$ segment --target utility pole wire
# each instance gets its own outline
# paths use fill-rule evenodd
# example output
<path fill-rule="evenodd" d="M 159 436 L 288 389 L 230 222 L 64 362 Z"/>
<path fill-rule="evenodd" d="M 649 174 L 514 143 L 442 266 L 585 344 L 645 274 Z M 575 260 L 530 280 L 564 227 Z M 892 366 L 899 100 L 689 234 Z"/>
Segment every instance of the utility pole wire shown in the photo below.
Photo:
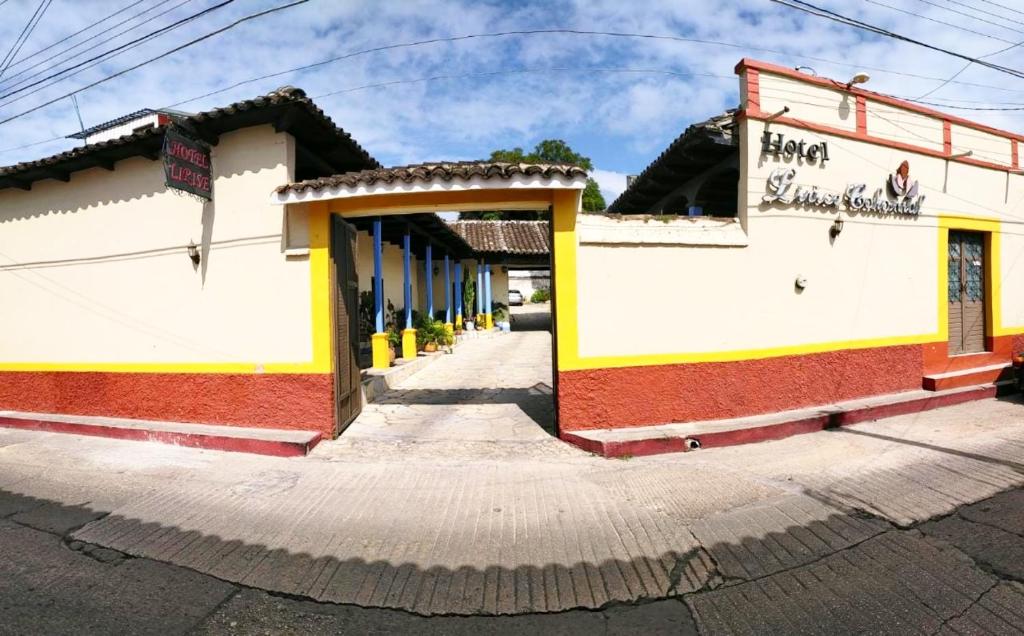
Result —
<path fill-rule="evenodd" d="M 236 1 L 234 0 L 223 0 L 222 2 L 163 27 L 120 45 L 93 57 L 61 70 L 39 80 L 0 95 L 0 100 L 5 100 L 47 81 L 58 77 L 87 64 L 101 60 L 117 52 L 135 47 L 144 42 L 217 10 Z M 0 106 L 5 106 L 9 103 L 5 103 Z"/>
<path fill-rule="evenodd" d="M 58 40 L 11 64 L 10 69 L 16 67 L 61 44 L 123 12 L 146 1 L 147 0 L 136 0 L 135 2 L 73 33 Z M 23 73 L 19 71 L 18 75 Z"/>
<path fill-rule="evenodd" d="M 297 0 L 288 4 L 275 7 L 246 16 L 216 30 L 194 39 L 172 49 L 127 68 L 95 81 L 85 86 L 50 100 L 19 113 L 0 120 L 0 125 L 3 125 L 53 104 L 66 98 L 89 89 L 175 53 L 227 31 L 251 20 L 306 3 L 310 0 Z"/>
<path fill-rule="evenodd" d="M 770 1 L 791 9 L 795 9 L 809 14 L 873 33 L 926 48 L 981 65 L 1019 78 L 1024 79 L 1024 71 L 992 63 L 899 34 L 888 30 L 829 10 L 800 0 L 772 0 Z"/>
<path fill-rule="evenodd" d="M 28 22 L 21 32 L 8 52 L 0 63 L 0 77 L 4 76 L 3 75 L 17 56 L 20 50 L 40 21 L 48 8 L 52 0 L 41 0 L 40 4 L 30 18 Z"/>

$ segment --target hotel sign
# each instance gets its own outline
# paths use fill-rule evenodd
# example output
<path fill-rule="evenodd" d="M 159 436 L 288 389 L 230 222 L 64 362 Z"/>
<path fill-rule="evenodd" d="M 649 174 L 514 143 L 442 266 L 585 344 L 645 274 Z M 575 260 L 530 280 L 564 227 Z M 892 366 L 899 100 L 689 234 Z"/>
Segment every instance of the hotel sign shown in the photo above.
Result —
<path fill-rule="evenodd" d="M 897 173 L 888 180 L 889 193 L 885 193 L 885 188 L 879 188 L 869 195 L 867 183 L 849 183 L 841 194 L 811 186 L 796 184 L 796 168 L 779 168 L 772 171 L 767 180 L 766 192 L 761 201 L 770 204 L 774 203 L 839 210 L 844 203 L 849 212 L 918 216 L 925 197 L 917 194 L 917 182 L 909 182 L 909 166 L 904 162 Z"/>
<path fill-rule="evenodd" d="M 211 149 L 204 143 L 188 138 L 173 129 L 168 129 L 165 134 L 163 150 L 163 158 L 166 186 L 177 189 L 208 200 L 212 200 L 211 159 Z"/>
<path fill-rule="evenodd" d="M 798 157 L 810 163 L 819 161 L 823 164 L 829 160 L 828 145 L 825 141 L 813 144 L 809 144 L 803 140 L 797 141 L 787 140 L 782 133 L 773 134 L 766 130 L 763 134 L 761 140 L 761 149 L 763 154 L 771 154 L 782 157 L 788 160 L 794 157 Z"/>

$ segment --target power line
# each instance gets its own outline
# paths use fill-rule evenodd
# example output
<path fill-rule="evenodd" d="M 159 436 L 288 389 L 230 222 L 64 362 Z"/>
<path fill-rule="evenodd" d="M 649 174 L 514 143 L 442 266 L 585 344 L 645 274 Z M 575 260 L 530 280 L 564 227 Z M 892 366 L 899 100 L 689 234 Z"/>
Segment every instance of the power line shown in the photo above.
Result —
<path fill-rule="evenodd" d="M 136 0 L 135 2 L 73 33 L 58 40 L 11 64 L 11 69 L 25 63 L 29 60 L 58 45 L 63 43 L 121 13 L 147 0 Z"/>
<path fill-rule="evenodd" d="M 155 38 L 234 2 L 236 0 L 223 0 L 222 2 L 156 30 L 88 59 L 54 73 L 42 79 L 0 95 L 0 100 L 6 100 L 11 97 L 43 83 L 89 64 L 111 58 L 114 54 L 135 48 L 151 39 Z M 3 102 L 0 107 L 8 105 L 19 100 L 11 100 Z M 52 86 L 55 82 L 47 86 Z"/>
<path fill-rule="evenodd" d="M 288 4 L 282 5 L 248 15 L 218 29 L 180 45 L 156 56 L 95 81 L 85 86 L 40 104 L 15 115 L 10 116 L 0 120 L 0 125 L 6 124 L 19 118 L 42 109 L 75 94 L 96 86 L 137 69 L 220 34 L 251 20 L 305 3 L 310 0 L 296 0 Z"/>
<path fill-rule="evenodd" d="M 1018 33 L 1024 33 L 1024 31 L 1006 26 L 997 22 L 978 17 L 969 13 L 963 12 L 952 8 L 937 4 L 928 0 L 918 0 L 918 2 L 928 5 L 975 20 L 981 22 Z M 1024 22 L 1020 22 L 1003 16 L 997 16 L 1004 20 L 1014 23 L 1024 25 Z M 978 9 L 974 10 L 989 13 Z M 990 15 L 997 15 L 990 13 Z"/>
<path fill-rule="evenodd" d="M 28 67 L 21 70 L 0 82 L 0 85 L 7 85 L 5 89 L 20 85 L 32 78 L 37 77 L 49 70 L 53 69 L 70 60 L 81 56 L 89 51 L 84 51 L 69 56 L 32 75 L 16 82 L 14 80 L 37 68 L 55 60 L 62 55 L 93 42 L 104 34 L 95 34 L 78 43 L 61 50 L 48 57 L 43 59 Z M 147 19 L 140 23 L 117 32 L 105 39 L 93 44 L 94 49 L 168 13 L 193 0 L 184 0 L 178 4 Z M 161 5 L 157 4 L 108 27 L 107 33 L 152 11 Z"/>
<path fill-rule="evenodd" d="M 1001 4 L 994 2 L 990 0 L 980 0 L 980 1 L 990 5 L 996 6 L 1014 13 L 1016 13 L 1024 15 L 1024 12 L 1020 11 L 1021 10 L 1011 8 Z"/>
<path fill-rule="evenodd" d="M 1007 43 L 1013 43 L 1012 41 L 992 35 L 957 25 L 953 23 L 947 22 L 916 13 L 874 0 L 863 0 L 867 3 L 882 7 L 901 13 L 947 26 L 962 31 Z"/>
<path fill-rule="evenodd" d="M 772 2 L 816 16 L 873 33 L 926 48 L 968 61 L 1020 78 L 1024 79 L 1024 71 L 992 63 L 899 34 L 888 30 L 817 6 L 801 0 L 771 0 Z"/>
<path fill-rule="evenodd" d="M 955 0 L 945 0 L 948 4 L 952 4 L 958 6 L 1003 20 L 1008 20 L 1017 24 L 1024 25 L 1024 22 L 1010 18 L 1004 15 L 985 10 L 974 5 Z M 1009 10 L 1013 13 L 1024 15 L 1024 12 L 1017 10 Z"/>
<path fill-rule="evenodd" d="M 41 0 L 40 4 L 30 18 L 28 22 L 14 42 L 11 48 L 0 63 L 0 76 L 1 78 L 11 64 L 16 58 L 22 47 L 36 27 L 48 8 L 52 0 Z"/>
<path fill-rule="evenodd" d="M 967 62 L 966 64 L 949 78 L 927 92 L 917 97 L 917 99 L 922 99 L 933 94 L 947 85 L 972 66 L 973 62 Z M 980 57 L 983 58 L 991 57 L 1005 52 L 1024 44 L 1024 40 L 1013 44 L 1010 46 L 993 52 Z"/>

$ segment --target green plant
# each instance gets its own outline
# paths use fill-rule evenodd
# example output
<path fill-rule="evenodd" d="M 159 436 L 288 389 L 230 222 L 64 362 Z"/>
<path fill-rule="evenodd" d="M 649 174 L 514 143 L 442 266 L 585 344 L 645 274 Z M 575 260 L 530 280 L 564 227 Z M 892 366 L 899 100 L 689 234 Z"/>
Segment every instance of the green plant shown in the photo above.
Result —
<path fill-rule="evenodd" d="M 463 306 L 465 314 L 472 316 L 474 311 L 475 291 L 475 283 L 471 278 L 467 277 L 465 280 L 463 295 L 464 302 Z"/>
<path fill-rule="evenodd" d="M 373 291 L 367 290 L 360 292 L 360 296 L 358 312 L 360 340 L 364 341 L 368 341 L 370 336 L 375 330 L 374 319 L 374 295 Z"/>
<path fill-rule="evenodd" d="M 402 343 L 402 339 L 400 333 L 392 329 L 387 331 L 387 338 L 389 346 L 397 350 L 401 349 Z"/>
<path fill-rule="evenodd" d="M 500 303 L 495 303 L 494 308 L 492 312 L 493 320 L 496 322 L 501 322 L 506 320 L 509 314 L 507 305 Z"/>
<path fill-rule="evenodd" d="M 445 328 L 442 320 L 432 320 L 424 316 L 418 319 L 415 324 L 416 330 L 417 345 L 422 346 L 431 343 L 441 346 L 452 345 L 453 338 Z"/>
<path fill-rule="evenodd" d="M 550 293 L 549 289 L 545 288 L 541 288 L 534 291 L 531 297 L 531 303 L 539 303 L 546 302 L 550 300 Z"/>

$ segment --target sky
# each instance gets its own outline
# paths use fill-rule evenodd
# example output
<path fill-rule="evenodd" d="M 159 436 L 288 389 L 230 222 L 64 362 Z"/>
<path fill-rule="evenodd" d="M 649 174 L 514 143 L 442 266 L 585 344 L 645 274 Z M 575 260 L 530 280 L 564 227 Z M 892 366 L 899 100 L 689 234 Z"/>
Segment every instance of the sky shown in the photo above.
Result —
<path fill-rule="evenodd" d="M 973 64 L 947 85 L 940 84 L 966 66 L 962 59 L 815 17 L 767 0 L 517 1 L 315 0 L 255 19 L 90 89 L 89 84 L 261 10 L 287 4 L 292 0 L 236 0 L 120 55 L 28 88 L 35 81 L 220 3 L 225 0 L 53 0 L 0 82 L 0 121 L 19 116 L 0 126 L 0 166 L 44 157 L 81 143 L 62 138 L 80 129 L 73 102 L 64 96 L 74 90 L 86 128 L 144 107 L 199 111 L 263 94 L 286 84 L 303 88 L 329 116 L 384 165 L 486 158 L 494 148 L 531 147 L 544 138 L 560 138 L 594 161 L 593 173 L 609 203 L 624 189 L 626 174 L 638 174 L 690 125 L 739 105 L 739 84 L 733 68 L 743 56 L 765 60 L 846 82 L 859 69 L 872 75 L 865 88 L 901 97 L 922 98 L 947 105 L 948 112 L 1012 131 L 1024 131 L 1024 111 L 965 110 L 961 108 L 1024 108 L 1024 79 Z M 969 56 L 1024 70 L 1024 28 L 1024 0 L 810 0 L 815 4 Z M 0 56 L 8 51 L 41 0 L 0 0 Z M 547 29 L 612 32 L 629 36 L 553 33 L 490 34 Z M 488 36 L 368 51 L 382 47 L 467 35 Z M 283 71 L 341 56 L 347 58 L 295 73 Z M 56 98 L 55 104 L 18 116 Z M 103 20 L 75 37 L 72 33 Z"/>

